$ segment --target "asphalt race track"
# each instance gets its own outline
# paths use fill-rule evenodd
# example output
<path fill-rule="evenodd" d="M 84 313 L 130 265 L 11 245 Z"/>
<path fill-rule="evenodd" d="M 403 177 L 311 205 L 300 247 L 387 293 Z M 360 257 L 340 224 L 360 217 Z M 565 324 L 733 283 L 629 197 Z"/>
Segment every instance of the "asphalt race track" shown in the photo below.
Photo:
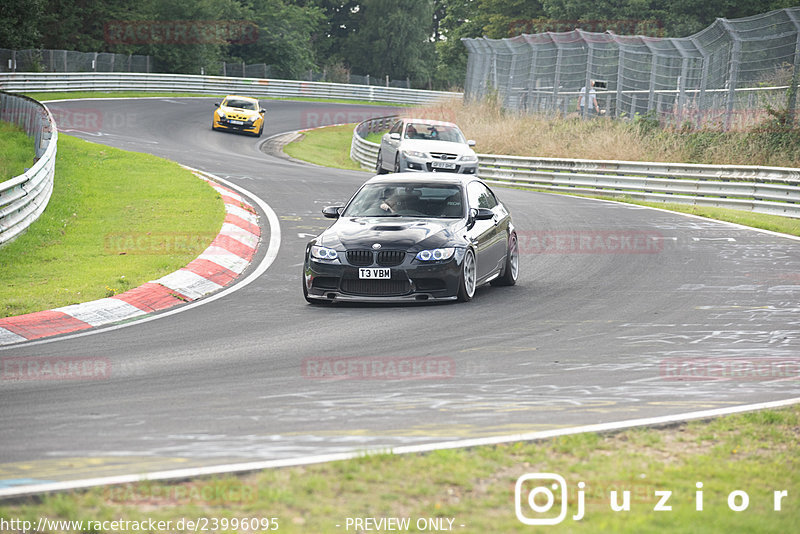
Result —
<path fill-rule="evenodd" d="M 259 280 L 225 297 L 158 320 L 82 336 L 0 349 L 0 356 L 105 358 L 112 363 L 111 379 L 90 381 L 7 381 L 0 383 L 0 485 L 67 480 L 196 466 L 284 458 L 525 432 L 678 413 L 800 397 L 800 381 L 782 363 L 800 353 L 800 241 L 635 206 L 501 188 L 494 188 L 512 211 L 522 247 L 520 282 L 513 288 L 480 287 L 472 303 L 411 306 L 309 306 L 301 295 L 301 264 L 306 240 L 329 225 L 319 212 L 323 206 L 343 203 L 370 174 L 320 168 L 266 155 L 258 147 L 271 134 L 393 113 L 397 109 L 317 103 L 264 101 L 268 111 L 263 139 L 210 131 L 214 99 L 165 99 L 78 101 L 51 104 L 62 132 L 128 150 L 152 153 L 214 174 L 243 187 L 268 203 L 280 218 L 281 245 L 276 260 Z M 355 376 L 321 379 L 313 373 L 327 362 L 352 362 L 353 357 L 388 365 L 412 359 L 436 366 L 437 376 L 418 379 Z M 264 256 L 268 243 L 262 243 L 257 260 Z"/>

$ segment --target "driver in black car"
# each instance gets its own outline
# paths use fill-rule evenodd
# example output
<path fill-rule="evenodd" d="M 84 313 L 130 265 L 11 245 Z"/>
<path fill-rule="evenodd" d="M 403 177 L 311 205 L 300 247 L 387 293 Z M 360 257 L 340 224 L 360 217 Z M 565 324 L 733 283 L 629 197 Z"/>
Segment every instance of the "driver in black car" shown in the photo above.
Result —
<path fill-rule="evenodd" d="M 394 214 L 402 212 L 408 212 L 412 207 L 411 203 L 418 197 L 413 188 L 409 187 L 403 188 L 387 188 L 384 192 L 384 199 L 379 207 L 383 210 Z"/>

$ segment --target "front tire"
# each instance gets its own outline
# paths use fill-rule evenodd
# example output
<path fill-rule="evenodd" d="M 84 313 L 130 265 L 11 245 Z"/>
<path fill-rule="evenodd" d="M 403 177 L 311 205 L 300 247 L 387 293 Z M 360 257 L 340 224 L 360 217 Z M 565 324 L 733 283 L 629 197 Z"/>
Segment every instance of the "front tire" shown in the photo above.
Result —
<path fill-rule="evenodd" d="M 471 301 L 475 293 L 477 276 L 477 267 L 474 252 L 470 249 L 468 249 L 462 262 L 461 279 L 457 296 L 458 301 L 463 302 Z"/>
<path fill-rule="evenodd" d="M 381 174 L 386 174 L 389 172 L 383 168 L 383 159 L 382 152 L 379 150 L 377 158 L 376 169 L 376 173 L 380 175 Z"/>
<path fill-rule="evenodd" d="M 511 286 L 515 285 L 518 278 L 519 270 L 519 253 L 518 242 L 516 234 L 512 233 L 509 239 L 507 256 L 504 271 L 502 276 L 490 282 L 494 286 Z"/>

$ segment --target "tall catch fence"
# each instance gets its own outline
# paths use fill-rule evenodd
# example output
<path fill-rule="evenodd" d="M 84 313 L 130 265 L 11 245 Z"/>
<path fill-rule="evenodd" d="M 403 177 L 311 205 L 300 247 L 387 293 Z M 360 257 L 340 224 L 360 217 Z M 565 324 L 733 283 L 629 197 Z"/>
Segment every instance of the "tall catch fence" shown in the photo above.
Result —
<path fill-rule="evenodd" d="M 767 107 L 795 109 L 797 101 L 797 88 L 800 63 L 800 6 L 740 19 L 718 19 L 709 27 L 691 36 L 682 38 L 590 32 L 577 28 L 571 31 L 527 34 L 505 39 L 462 39 L 469 52 L 464 97 L 475 100 L 495 94 L 507 109 L 522 112 L 540 112 L 565 115 L 577 111 L 580 93 L 594 80 L 598 103 L 605 113 L 618 118 L 653 113 L 663 122 L 724 129 L 752 126 L 767 117 Z"/>

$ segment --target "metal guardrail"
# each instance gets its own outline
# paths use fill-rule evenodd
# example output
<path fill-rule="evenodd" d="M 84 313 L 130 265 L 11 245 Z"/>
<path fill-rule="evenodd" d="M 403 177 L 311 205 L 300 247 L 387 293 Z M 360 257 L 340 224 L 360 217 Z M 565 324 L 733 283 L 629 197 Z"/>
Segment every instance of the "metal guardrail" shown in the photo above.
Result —
<path fill-rule="evenodd" d="M 800 218 L 800 169 L 775 167 L 591 160 L 579 160 L 478 154 L 479 161 L 478 176 L 488 183 L 549 191 L 630 198 L 636 200 L 727 208 Z M 366 168 L 375 169 L 379 145 L 363 139 L 368 132 L 387 130 L 394 117 L 382 117 L 359 123 L 354 130 L 351 146 L 351 158 Z"/>
<path fill-rule="evenodd" d="M 0 183 L 0 244 L 8 242 L 23 232 L 39 217 L 46 207 L 52 194 L 57 145 L 57 131 L 55 121 L 46 107 L 32 99 L 25 97 L 0 93 L 0 119 L 20 125 L 35 142 L 35 159 L 31 168 L 21 175 Z"/>
<path fill-rule="evenodd" d="M 270 79 L 240 78 L 230 78 L 214 76 L 134 73 L 90 73 L 0 73 L 0 89 L 10 92 L 110 91 L 178 92 L 217 95 L 239 93 L 247 96 L 289 98 L 300 97 L 353 100 L 419 105 L 437 102 L 450 98 L 463 98 L 463 93 L 457 93 L 364 85 L 353 85 L 322 82 Z"/>

